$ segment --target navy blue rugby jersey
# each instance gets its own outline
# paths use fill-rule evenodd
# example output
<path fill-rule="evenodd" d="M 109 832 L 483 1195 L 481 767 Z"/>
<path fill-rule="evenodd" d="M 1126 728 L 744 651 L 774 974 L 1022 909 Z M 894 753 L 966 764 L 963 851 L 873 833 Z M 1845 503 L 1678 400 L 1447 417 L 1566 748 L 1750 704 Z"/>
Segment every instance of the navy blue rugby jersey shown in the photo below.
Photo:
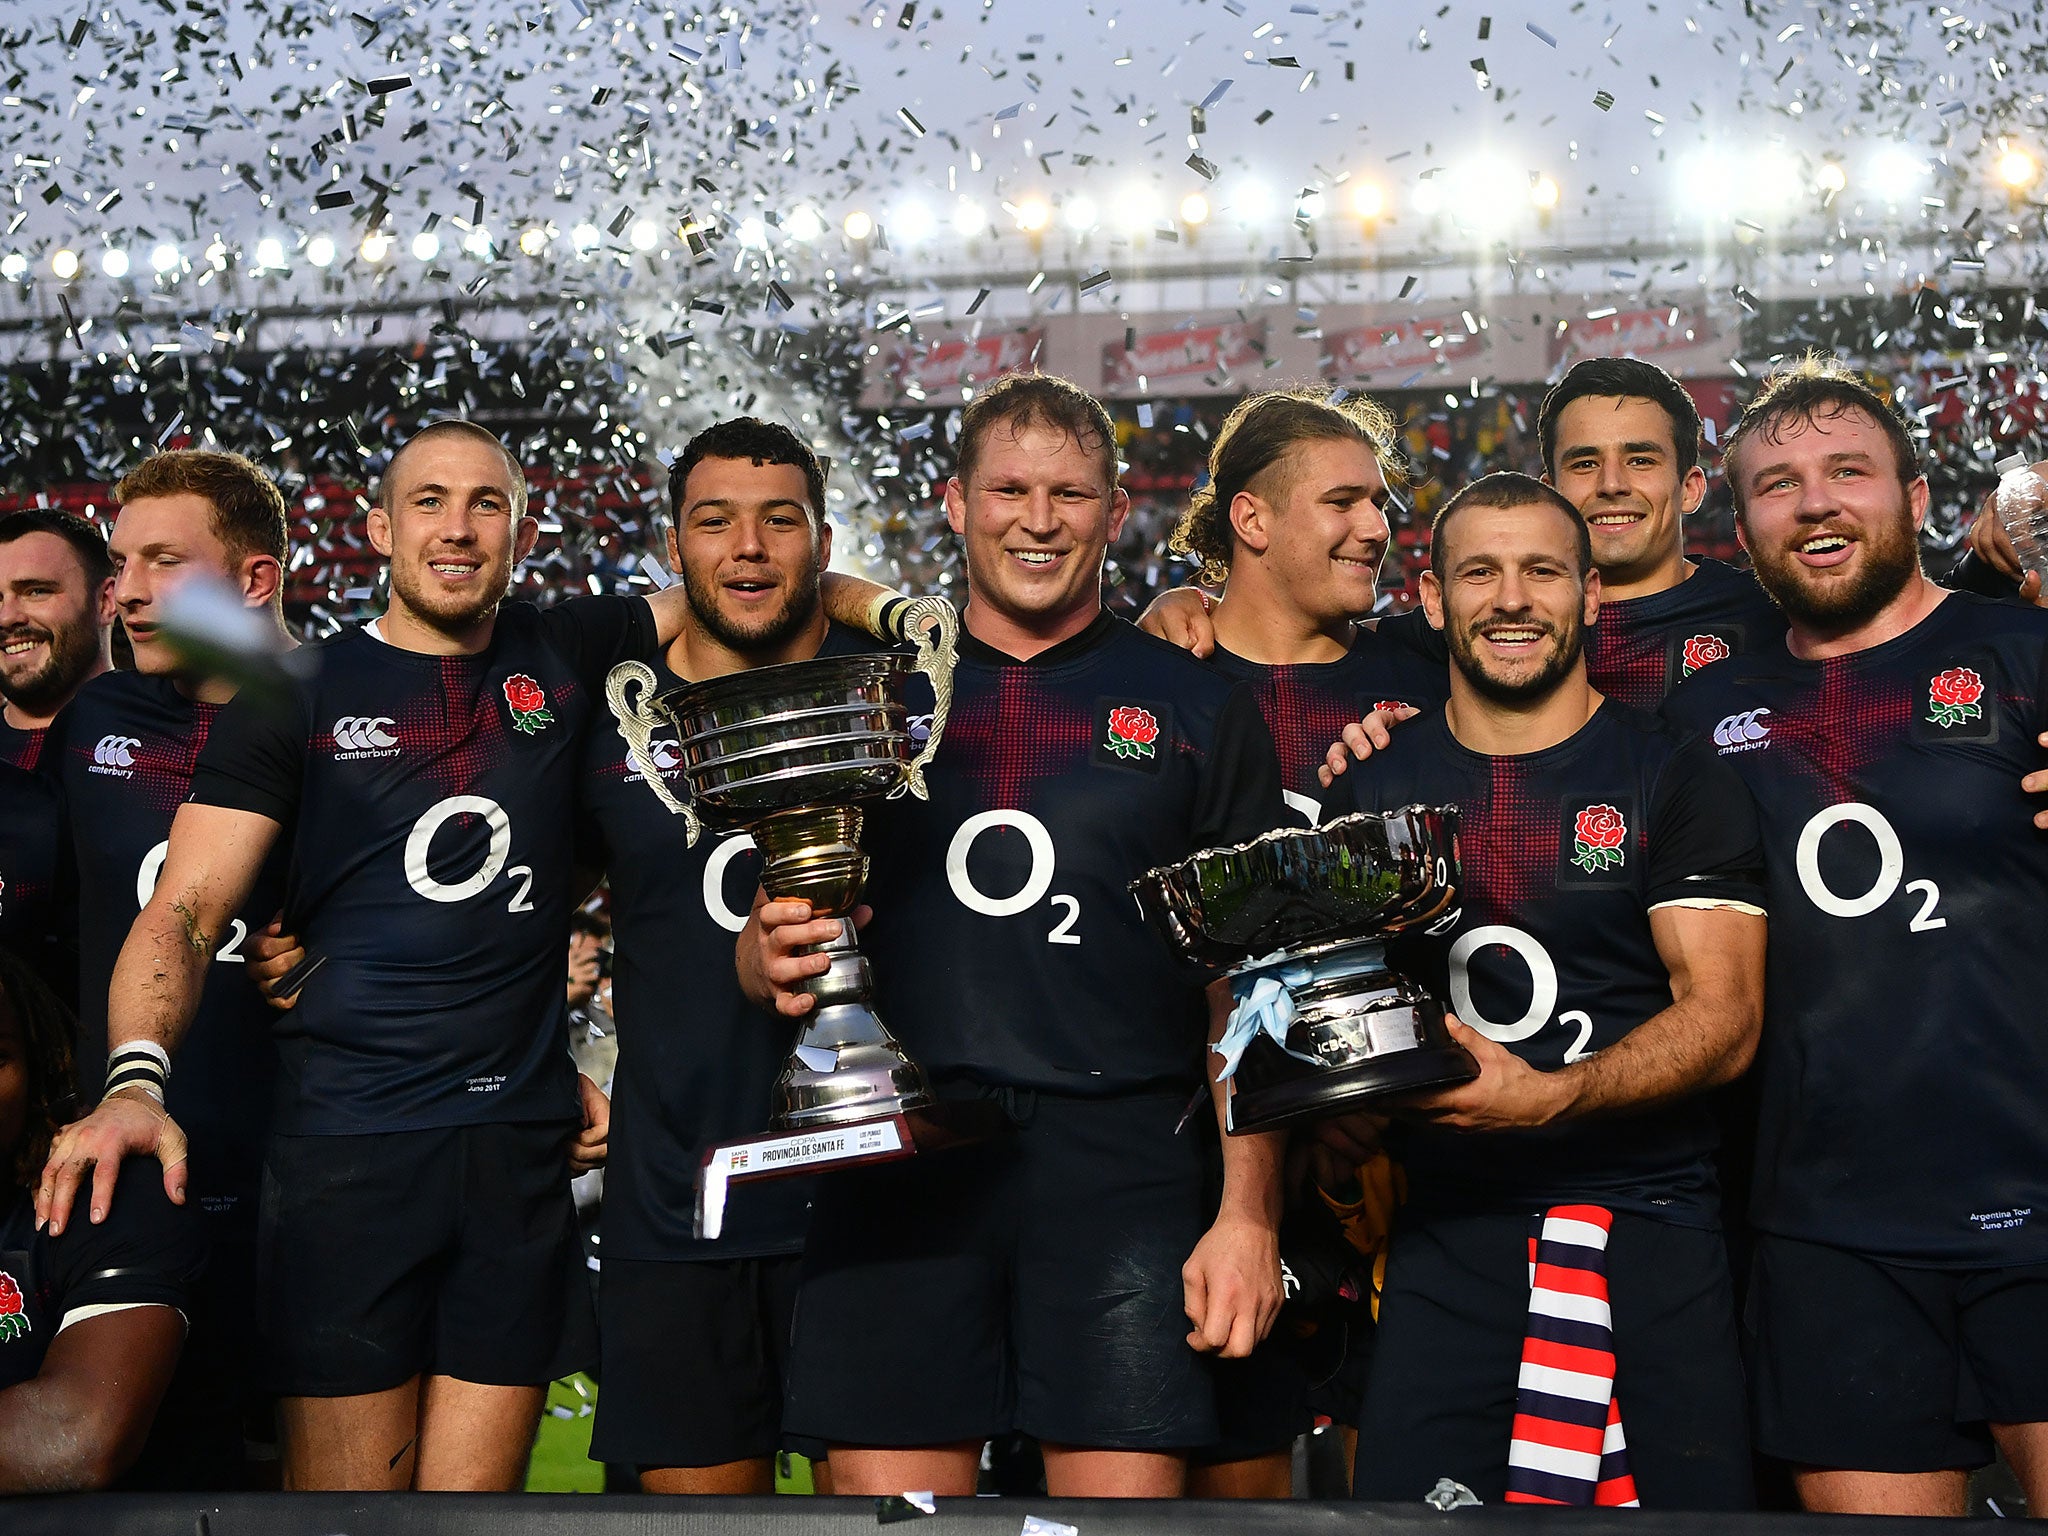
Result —
<path fill-rule="evenodd" d="M 190 1207 L 173 1205 L 163 1191 L 161 1174 L 153 1160 L 137 1159 L 123 1173 L 120 1198 L 113 1203 L 104 1222 L 75 1221 L 58 1237 L 36 1230 L 31 1191 L 7 1191 L 0 1202 L 0 1390 L 34 1379 L 67 1315 L 92 1306 L 166 1305 L 184 1311 L 205 1263 L 205 1249 Z"/>
<path fill-rule="evenodd" d="M 608 871 L 615 957 L 612 1003 L 619 1039 L 604 1199 L 605 1257 L 636 1260 L 750 1257 L 801 1251 L 811 1184 L 805 1179 L 778 1179 L 734 1186 L 722 1237 L 700 1242 L 693 1230 L 696 1178 L 704 1150 L 715 1144 L 768 1131 L 773 1087 L 795 1040 L 794 1022 L 751 1005 L 739 991 L 734 949 L 759 884 L 761 861 L 745 831 L 705 832 L 694 848 L 686 846 L 683 820 L 660 803 L 629 758 L 624 740 L 607 709 L 589 732 L 579 788 L 586 860 Z M 654 737 L 655 758 L 680 799 L 685 796 L 678 742 L 666 727 Z M 871 636 L 830 625 L 821 656 L 877 650 Z M 656 664 L 662 688 L 681 682 L 662 662 Z"/>
<path fill-rule="evenodd" d="M 1606 697 L 1636 709 L 1655 711 L 1678 684 L 1716 661 L 1781 644 L 1786 621 L 1750 573 L 1711 559 L 1699 559 L 1691 576 L 1663 592 L 1605 602 L 1584 646 L 1591 685 Z M 1449 658 L 1443 637 L 1418 609 L 1379 621 L 1378 633 L 1447 667 Z"/>
<path fill-rule="evenodd" d="M 288 708 L 266 708 L 245 694 L 222 712 L 193 779 L 193 801 L 259 813 L 281 823 L 291 852 L 284 922 L 324 964 L 278 1027 L 281 1055 L 276 1130 L 288 1134 L 342 1134 L 573 1118 L 578 1110 L 567 1044 L 564 969 L 571 898 L 575 788 L 585 729 L 603 709 L 603 676 L 616 661 L 653 655 L 657 632 L 645 599 L 587 597 L 542 610 L 515 601 L 501 606 L 490 646 L 476 655 L 432 656 L 398 648 L 359 628 L 314 645 L 318 667 L 291 687 Z"/>
<path fill-rule="evenodd" d="M 1905 635 L 1850 656 L 1804 662 L 1782 647 L 1742 658 L 1679 689 L 1665 712 L 1702 736 L 1751 786 L 1764 828 L 1772 923 L 1753 1218 L 1762 1230 L 1911 1264 L 1973 1266 L 2048 1263 L 2048 1033 L 2040 1018 L 2048 977 L 2041 916 L 2048 911 L 2048 835 L 2030 824 L 2040 802 L 2020 789 L 2021 776 L 2043 765 L 2036 739 L 2048 719 L 2048 613 L 1955 593 Z"/>
<path fill-rule="evenodd" d="M 66 850 L 75 883 L 79 944 L 79 1078 L 84 1103 L 96 1102 L 105 1076 L 110 985 L 119 953 L 161 873 L 174 814 L 189 794 L 196 765 L 224 706 L 190 701 L 169 678 L 114 671 L 87 682 L 58 722 L 47 765 L 63 789 Z M 198 1010 L 177 1055 L 165 1106 L 191 1138 L 191 1190 L 203 1210 L 253 1222 L 276 1079 L 275 1015 L 247 973 L 247 939 L 277 916 L 283 903 L 286 856 L 281 848 L 274 852 L 209 963 Z"/>
<path fill-rule="evenodd" d="M 937 1083 L 1006 1085 L 1080 1097 L 1191 1089 L 1201 1081 L 1207 1021 L 1199 980 L 1145 924 L 1126 885 L 1143 872 L 1206 847 L 1240 842 L 1292 819 L 1282 799 L 1277 755 L 1251 691 L 1181 650 L 1105 613 L 1081 633 L 1021 663 L 963 633 L 951 715 L 928 773 L 930 802 L 904 797 L 876 808 L 866 843 L 874 865 L 867 898 L 875 913 L 860 943 L 875 965 L 878 1012 Z"/>
<path fill-rule="evenodd" d="M 48 733 L 48 727 L 26 729 L 15 727 L 0 716 L 0 762 L 28 771 L 37 771 Z"/>
<path fill-rule="evenodd" d="M 1215 670 L 1251 685 L 1279 752 L 1287 801 L 1306 822 L 1315 823 L 1322 793 L 1317 771 L 1346 726 L 1381 707 L 1406 704 L 1426 711 L 1442 705 L 1448 691 L 1448 660 L 1431 661 L 1412 648 L 1359 627 L 1348 655 L 1334 662 L 1314 664 L 1263 664 L 1244 659 L 1219 645 L 1208 659 Z"/>
<path fill-rule="evenodd" d="M 66 901 L 60 893 L 61 800 L 55 785 L 44 777 L 0 761 L 0 946 L 6 946 L 72 1007 L 76 1001 L 75 932 Z"/>
<path fill-rule="evenodd" d="M 1443 999 L 1458 1018 L 1542 1071 L 1555 1070 L 1610 1045 L 1671 1004 L 1670 976 L 1651 935 L 1651 908 L 1692 899 L 1764 906 L 1756 813 L 1740 780 L 1705 749 L 1655 718 L 1609 701 L 1565 743 L 1526 755 L 1488 757 L 1458 744 L 1441 712 L 1407 726 L 1381 751 L 1336 781 L 1325 802 L 1326 814 L 1391 810 L 1417 802 L 1458 805 L 1461 890 L 1453 914 L 1389 946 L 1392 961 Z M 1527 1131 L 1471 1133 L 1418 1124 L 1399 1126 L 1396 1144 L 1419 1207 L 1533 1210 L 1564 1201 L 1588 1201 L 1684 1225 L 1714 1225 L 1719 1207 L 1710 1158 L 1718 1137 L 1710 1113 L 1698 1100 L 1634 1114 L 1579 1119 Z"/>

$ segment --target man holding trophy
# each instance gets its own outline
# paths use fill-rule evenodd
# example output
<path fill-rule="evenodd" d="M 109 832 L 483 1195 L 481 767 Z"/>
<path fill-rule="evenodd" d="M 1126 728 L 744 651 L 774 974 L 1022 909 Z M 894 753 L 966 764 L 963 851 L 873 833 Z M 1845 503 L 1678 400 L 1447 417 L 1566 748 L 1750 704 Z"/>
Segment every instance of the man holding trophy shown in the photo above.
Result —
<path fill-rule="evenodd" d="M 716 1242 L 694 1232 L 698 1171 L 707 1146 L 767 1128 L 773 1087 L 794 1033 L 742 997 L 731 967 L 733 937 L 745 923 L 762 867 L 745 831 L 696 839 L 651 789 L 623 731 L 607 716 L 589 734 L 579 795 L 583 857 L 608 875 L 617 967 L 613 997 L 620 1036 L 604 1202 L 599 1320 L 603 1384 L 592 1443 L 597 1460 L 636 1466 L 645 1492 L 769 1494 L 780 1436 L 783 1368 L 811 1182 L 798 1178 L 761 1183 L 739 1192 Z M 653 669 L 658 688 L 674 688 L 767 666 L 877 650 L 874 638 L 827 619 L 819 592 L 833 537 L 824 510 L 824 472 L 814 452 L 784 425 L 739 417 L 716 424 L 688 442 L 670 470 L 669 563 L 690 603 L 686 623 Z M 649 739 L 649 766 L 681 793 L 682 745 L 670 732 Z M 690 977 L 687 999 L 671 984 Z"/>
<path fill-rule="evenodd" d="M 875 813 L 873 921 L 862 935 L 886 1016 L 940 1098 L 999 1105 L 1012 1130 L 975 1145 L 821 1179 L 797 1312 L 786 1420 L 793 1431 L 829 1440 L 838 1492 L 972 1494 L 982 1442 L 1014 1428 L 1040 1439 L 1052 1494 L 1174 1496 L 1184 1487 L 1186 1449 L 1213 1441 L 1216 1424 L 1201 1352 L 1241 1356 L 1270 1325 L 1279 1304 L 1277 1147 L 1271 1137 L 1230 1140 L 1222 1211 L 1203 1235 L 1200 1168 L 1192 1138 L 1175 1134 L 1203 1083 L 1203 989 L 1142 924 L 1124 886 L 1145 868 L 1263 832 L 1286 820 L 1275 751 L 1250 690 L 1104 613 L 1100 595 L 1104 553 L 1126 515 L 1110 421 L 1098 402 L 1059 379 L 1023 375 L 990 386 L 964 412 L 946 512 L 966 544 L 968 602 L 944 745 L 928 769 L 929 803 L 901 799 Z M 804 947 L 836 940 L 838 920 L 814 921 L 805 902 L 759 905 L 738 949 L 748 994 L 792 1017 L 815 1006 L 804 986 L 834 962 Z"/>
<path fill-rule="evenodd" d="M 1461 905 L 1394 943 L 1393 961 L 1452 1004 L 1452 1033 L 1480 1065 L 1476 1079 L 1404 1100 L 1393 1140 L 1411 1190 L 1391 1238 L 1377 1355 L 1361 1415 L 1355 1496 L 1408 1502 L 1448 1475 L 1490 1502 L 1635 1503 L 1664 1508 L 1743 1508 L 1752 1498 L 1741 1367 L 1711 1159 L 1715 1128 L 1696 1095 L 1745 1069 L 1761 1026 L 1764 922 L 1756 812 L 1740 782 L 1707 748 L 1594 691 L 1585 676 L 1584 637 L 1600 608 L 1586 522 L 1560 493 L 1526 475 L 1493 474 L 1452 497 L 1435 520 L 1423 605 L 1449 645 L 1451 697 L 1441 713 L 1412 722 L 1325 797 L 1328 815 L 1453 800 L 1460 809 Z"/>

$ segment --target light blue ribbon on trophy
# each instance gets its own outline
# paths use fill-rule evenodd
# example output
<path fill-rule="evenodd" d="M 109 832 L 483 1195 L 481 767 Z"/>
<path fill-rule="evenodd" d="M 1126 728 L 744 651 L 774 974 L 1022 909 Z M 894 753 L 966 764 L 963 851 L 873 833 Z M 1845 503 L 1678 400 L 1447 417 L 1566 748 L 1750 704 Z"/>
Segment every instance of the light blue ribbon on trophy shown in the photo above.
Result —
<path fill-rule="evenodd" d="M 1384 968 L 1383 950 L 1375 943 L 1362 954 L 1341 950 L 1315 961 L 1285 960 L 1278 952 L 1233 976 L 1231 986 L 1236 1005 L 1227 1019 L 1224 1033 L 1211 1048 L 1225 1062 L 1216 1075 L 1220 1082 L 1232 1078 L 1248 1045 L 1262 1033 L 1288 1054 L 1311 1065 L 1320 1065 L 1320 1058 L 1290 1048 L 1286 1039 L 1297 1012 L 1292 993 L 1313 983 L 1375 972 Z"/>

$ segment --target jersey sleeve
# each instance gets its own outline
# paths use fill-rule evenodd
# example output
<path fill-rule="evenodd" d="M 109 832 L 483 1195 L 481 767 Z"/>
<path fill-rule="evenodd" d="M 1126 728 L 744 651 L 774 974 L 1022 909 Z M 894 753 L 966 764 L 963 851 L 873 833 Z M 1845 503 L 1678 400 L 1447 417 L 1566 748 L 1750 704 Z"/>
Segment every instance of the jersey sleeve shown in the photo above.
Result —
<path fill-rule="evenodd" d="M 168 1305 L 185 1311 L 190 1293 L 205 1265 L 205 1252 L 194 1209 L 172 1204 L 163 1189 L 161 1169 L 153 1158 L 129 1158 L 124 1162 L 118 1192 L 103 1223 L 76 1222 L 50 1241 L 49 1257 L 58 1319 L 91 1306 Z"/>
<path fill-rule="evenodd" d="M 1731 905 L 1761 913 L 1765 910 L 1762 835 L 1754 801 L 1738 774 L 1702 744 L 1688 741 L 1674 753 L 1657 785 L 1650 814 L 1646 884 L 1648 907 L 1697 904 Z"/>
<path fill-rule="evenodd" d="M 1195 849 L 1240 843 L 1293 821 L 1285 804 L 1278 752 L 1250 687 L 1241 683 L 1234 686 L 1219 712 L 1209 758 L 1197 790 L 1195 810 Z"/>
<path fill-rule="evenodd" d="M 625 660 L 651 660 L 660 648 L 652 607 L 643 596 L 592 596 L 570 599 L 539 611 L 540 625 L 548 640 L 567 656 L 579 678 L 601 696 L 605 676 L 612 667 Z"/>
<path fill-rule="evenodd" d="M 285 825 L 292 821 L 301 793 L 308 737 L 297 693 L 288 701 L 244 690 L 223 708 L 213 724 L 196 765 L 188 796 L 189 802 L 260 814 Z"/>
<path fill-rule="evenodd" d="M 1940 580 L 1939 584 L 1955 591 L 1970 593 L 2002 601 L 2019 601 L 2020 584 L 2006 577 L 1976 555 L 1975 550 L 1966 550 L 1964 554 Z"/>

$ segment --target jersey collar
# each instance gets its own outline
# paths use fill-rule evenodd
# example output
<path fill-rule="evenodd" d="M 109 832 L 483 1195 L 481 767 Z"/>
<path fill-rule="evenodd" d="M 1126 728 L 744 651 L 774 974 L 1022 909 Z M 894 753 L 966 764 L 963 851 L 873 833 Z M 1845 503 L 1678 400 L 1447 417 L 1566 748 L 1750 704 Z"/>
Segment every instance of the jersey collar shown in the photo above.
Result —
<path fill-rule="evenodd" d="M 1027 659 L 1019 659 L 985 643 L 970 633 L 963 623 L 959 637 L 960 657 L 988 666 L 1023 666 L 1048 669 L 1075 658 L 1102 643 L 1113 630 L 1119 621 L 1105 608 L 1081 631 Z"/>

